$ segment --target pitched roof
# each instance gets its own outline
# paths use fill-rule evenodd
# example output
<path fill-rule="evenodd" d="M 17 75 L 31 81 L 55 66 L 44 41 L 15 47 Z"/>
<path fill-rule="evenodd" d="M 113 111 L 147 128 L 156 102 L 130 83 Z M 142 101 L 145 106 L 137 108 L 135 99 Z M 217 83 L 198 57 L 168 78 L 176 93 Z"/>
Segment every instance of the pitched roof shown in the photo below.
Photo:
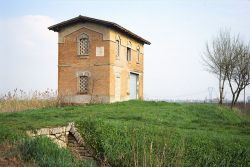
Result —
<path fill-rule="evenodd" d="M 121 26 L 113 22 L 97 19 L 84 16 L 79 15 L 79 16 L 62 22 L 48 27 L 49 30 L 54 30 L 52 31 L 58 32 L 63 28 L 70 25 L 80 22 L 89 22 L 103 25 L 107 27 L 110 27 L 127 35 L 145 44 L 146 44 L 150 45 L 151 43 L 145 39 L 128 30 Z"/>

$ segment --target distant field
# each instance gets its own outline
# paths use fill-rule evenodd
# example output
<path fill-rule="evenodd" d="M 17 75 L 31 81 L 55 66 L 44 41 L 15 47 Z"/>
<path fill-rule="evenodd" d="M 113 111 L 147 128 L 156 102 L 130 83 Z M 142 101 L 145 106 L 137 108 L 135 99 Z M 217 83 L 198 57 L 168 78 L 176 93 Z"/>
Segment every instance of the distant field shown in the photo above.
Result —
<path fill-rule="evenodd" d="M 202 104 L 180 104 L 161 102 L 131 101 L 111 104 L 101 104 L 82 106 L 72 106 L 57 108 L 48 108 L 12 113 L 0 113 L 0 144 L 12 143 L 26 137 L 23 135 L 25 130 L 35 129 L 45 127 L 51 127 L 61 125 L 65 125 L 69 122 L 75 122 L 88 143 L 97 151 L 97 156 L 107 159 L 112 166 L 250 166 L 250 117 L 235 110 L 231 110 L 225 107 L 220 107 L 216 105 Z M 68 163 L 63 166 L 74 166 Z M 73 163 L 77 163 L 76 162 L 69 160 Z"/>

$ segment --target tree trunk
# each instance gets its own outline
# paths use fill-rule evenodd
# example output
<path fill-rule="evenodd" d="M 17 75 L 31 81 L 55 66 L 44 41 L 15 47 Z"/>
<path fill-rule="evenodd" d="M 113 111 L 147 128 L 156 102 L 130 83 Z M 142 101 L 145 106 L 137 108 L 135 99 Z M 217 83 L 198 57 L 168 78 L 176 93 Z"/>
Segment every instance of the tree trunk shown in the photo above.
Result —
<path fill-rule="evenodd" d="M 230 107 L 232 109 L 235 104 L 234 105 L 235 97 L 235 93 L 232 93 L 232 99 Z"/>
<path fill-rule="evenodd" d="M 222 95 L 223 97 L 223 93 L 224 92 L 220 91 L 219 104 L 222 105 L 223 104 Z"/>
<path fill-rule="evenodd" d="M 223 89 L 221 83 L 222 83 L 221 80 L 221 75 L 219 78 L 219 102 L 220 106 L 222 103 Z"/>
<path fill-rule="evenodd" d="M 219 79 L 219 104 L 222 105 L 223 103 L 223 98 L 224 88 L 224 84 L 226 79 L 225 75 L 224 77 L 222 77 L 222 73 L 220 70 L 220 73 L 219 76 L 220 74 Z"/>
<path fill-rule="evenodd" d="M 237 102 L 240 94 L 243 89 L 238 89 L 234 102 L 234 107 Z"/>

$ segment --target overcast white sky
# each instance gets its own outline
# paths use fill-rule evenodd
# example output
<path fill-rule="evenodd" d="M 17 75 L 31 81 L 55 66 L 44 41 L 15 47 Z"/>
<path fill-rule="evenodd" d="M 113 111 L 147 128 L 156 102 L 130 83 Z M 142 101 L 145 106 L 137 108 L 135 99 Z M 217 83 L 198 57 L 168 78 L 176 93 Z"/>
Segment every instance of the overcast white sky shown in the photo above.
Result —
<path fill-rule="evenodd" d="M 44 90 L 47 88 L 57 89 L 57 33 L 48 30 L 47 27 L 54 24 L 79 15 L 85 15 L 91 17 L 113 21 L 127 28 L 150 41 L 153 44 L 145 46 L 145 82 L 144 86 L 145 98 L 154 99 L 203 99 L 208 96 L 208 87 L 214 87 L 213 97 L 217 97 L 217 81 L 215 77 L 204 70 L 201 59 L 201 55 L 204 49 L 205 42 L 210 40 L 217 34 L 220 29 L 226 28 L 230 28 L 232 33 L 240 33 L 242 38 L 248 42 L 250 38 L 250 0 L 198 0 L 148 1 L 137 0 L 117 1 L 113 0 L 101 1 L 95 0 L 91 1 L 77 0 L 60 0 L 51 1 L 47 0 L 27 1 L 29 0 L 19 1 L 10 0 L 0 2 L 0 95 L 15 88 L 23 89 L 27 91 L 32 90 Z M 250 89 L 248 89 L 246 94 L 250 96 Z M 228 89 L 226 95 L 229 98 L 230 93 Z"/>

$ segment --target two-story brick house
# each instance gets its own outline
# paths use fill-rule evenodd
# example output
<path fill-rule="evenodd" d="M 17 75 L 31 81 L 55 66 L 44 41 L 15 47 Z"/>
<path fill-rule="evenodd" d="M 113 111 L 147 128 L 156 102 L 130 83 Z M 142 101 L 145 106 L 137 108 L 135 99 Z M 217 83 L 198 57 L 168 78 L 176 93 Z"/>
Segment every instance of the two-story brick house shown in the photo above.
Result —
<path fill-rule="evenodd" d="M 69 101 L 75 103 L 102 102 L 109 102 L 122 101 L 132 99 L 143 99 L 143 94 L 144 44 L 150 44 L 150 42 L 115 23 L 83 16 L 80 16 L 49 27 L 49 29 L 58 32 L 58 93 L 65 101 Z"/>

